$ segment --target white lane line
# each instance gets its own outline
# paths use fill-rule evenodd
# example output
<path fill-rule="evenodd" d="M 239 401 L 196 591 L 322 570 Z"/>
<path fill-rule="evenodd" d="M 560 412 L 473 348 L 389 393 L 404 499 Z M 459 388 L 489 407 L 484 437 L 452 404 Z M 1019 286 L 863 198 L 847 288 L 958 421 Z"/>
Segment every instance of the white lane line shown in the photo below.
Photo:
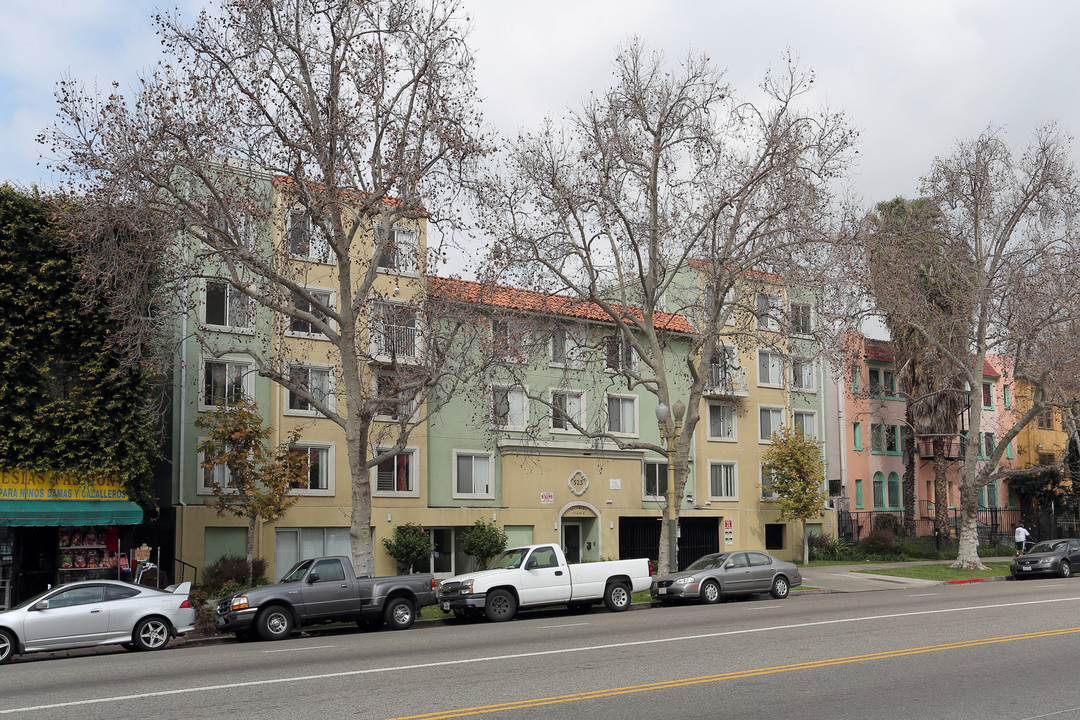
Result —
<path fill-rule="evenodd" d="M 580 623 L 576 623 L 564 624 L 549 626 L 540 626 L 536 629 L 547 629 L 568 627 L 585 626 L 591 624 L 586 622 L 582 622 Z"/>
<path fill-rule="evenodd" d="M 291 652 L 312 650 L 319 649 L 333 648 L 333 645 L 325 645 L 323 646 L 315 646 L 270 650 L 262 651 L 265 653 L 276 653 Z"/>
<path fill-rule="evenodd" d="M 9 714 L 67 707 L 83 706 L 114 702 L 128 702 L 138 699 L 164 697 L 216 690 L 224 690 L 273 684 L 310 682 L 316 680 L 379 674 L 460 665 L 495 662 L 534 657 L 662 644 L 805 628 L 861 622 L 878 622 L 882 620 L 1047 604 L 1080 601 L 1080 596 L 1066 598 L 1048 599 L 897 613 L 809 622 L 663 638 L 579 647 L 570 647 L 551 650 L 507 654 L 498 656 L 457 659 L 395 666 L 277 678 L 112 696 L 0 710 L 0 714 Z"/>

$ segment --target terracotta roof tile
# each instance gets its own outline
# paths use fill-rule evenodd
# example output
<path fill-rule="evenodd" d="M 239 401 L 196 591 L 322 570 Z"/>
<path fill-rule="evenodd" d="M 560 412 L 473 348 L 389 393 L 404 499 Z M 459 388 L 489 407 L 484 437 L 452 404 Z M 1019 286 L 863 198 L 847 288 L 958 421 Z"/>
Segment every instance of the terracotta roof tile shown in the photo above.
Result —
<path fill-rule="evenodd" d="M 601 322 L 612 322 L 611 317 L 599 305 L 565 296 L 499 285 L 492 286 L 470 281 L 432 276 L 429 280 L 429 292 L 435 296 L 459 299 L 468 302 L 526 312 L 544 313 Z M 654 312 L 654 324 L 656 328 L 673 332 L 688 333 L 697 332 L 692 324 L 682 315 L 663 312 Z M 641 320 L 643 316 L 640 308 L 632 307 L 628 309 L 628 316 Z"/>

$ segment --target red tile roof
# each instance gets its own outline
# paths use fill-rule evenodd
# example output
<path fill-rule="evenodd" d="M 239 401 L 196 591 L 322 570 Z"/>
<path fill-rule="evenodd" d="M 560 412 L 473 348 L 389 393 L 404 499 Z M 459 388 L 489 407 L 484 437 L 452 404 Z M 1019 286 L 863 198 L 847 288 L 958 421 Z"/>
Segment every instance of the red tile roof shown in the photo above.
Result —
<path fill-rule="evenodd" d="M 433 296 L 453 298 L 469 302 L 527 312 L 543 313 L 602 322 L 612 322 L 611 316 L 598 305 L 566 296 L 498 285 L 493 286 L 470 281 L 432 276 L 429 280 L 429 291 Z M 681 333 L 693 333 L 697 331 L 683 315 L 656 311 L 653 315 L 654 326 L 658 329 Z M 640 320 L 644 317 L 640 308 L 632 307 L 627 310 L 627 316 Z"/>

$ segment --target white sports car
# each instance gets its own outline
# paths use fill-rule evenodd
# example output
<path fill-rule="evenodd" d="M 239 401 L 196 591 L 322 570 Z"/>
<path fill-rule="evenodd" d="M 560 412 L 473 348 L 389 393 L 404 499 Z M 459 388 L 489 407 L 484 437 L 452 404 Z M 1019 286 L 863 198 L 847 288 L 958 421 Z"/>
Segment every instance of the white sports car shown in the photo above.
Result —
<path fill-rule="evenodd" d="M 156 650 L 165 646 L 171 638 L 194 630 L 195 610 L 188 599 L 192 583 L 184 582 L 161 590 L 113 580 L 96 580 L 75 582 L 58 586 L 27 600 L 10 610 L 0 613 L 0 664 L 10 661 L 15 654 L 114 644 L 133 650 Z"/>

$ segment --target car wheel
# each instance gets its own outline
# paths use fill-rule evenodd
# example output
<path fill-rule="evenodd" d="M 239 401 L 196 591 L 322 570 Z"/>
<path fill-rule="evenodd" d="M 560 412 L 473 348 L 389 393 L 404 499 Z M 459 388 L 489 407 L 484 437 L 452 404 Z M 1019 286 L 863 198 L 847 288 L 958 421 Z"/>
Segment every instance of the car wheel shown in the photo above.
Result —
<path fill-rule="evenodd" d="M 720 588 L 717 582 L 713 580 L 709 580 L 702 584 L 700 590 L 700 599 L 703 604 L 714 604 L 720 601 Z"/>
<path fill-rule="evenodd" d="M 517 607 L 517 601 L 513 594 L 505 590 L 496 590 L 488 594 L 484 611 L 487 618 L 494 622 L 498 622 L 507 621 L 513 618 L 516 613 Z"/>
<path fill-rule="evenodd" d="M 405 630 L 412 626 L 416 617 L 416 611 L 411 601 L 406 598 L 400 597 L 389 600 L 384 611 L 384 618 L 387 626 L 394 630 Z"/>
<path fill-rule="evenodd" d="M 790 589 L 787 578 L 781 575 L 779 575 L 774 579 L 770 593 L 774 599 L 784 599 L 789 595 Z"/>
<path fill-rule="evenodd" d="M 170 627 L 167 621 L 157 616 L 140 620 L 136 625 L 133 632 L 132 641 L 137 650 L 144 651 L 159 650 L 167 644 L 171 635 Z"/>
<path fill-rule="evenodd" d="M 1059 569 L 1059 573 L 1062 578 L 1069 578 L 1072 574 L 1071 570 L 1071 566 L 1068 560 L 1063 559 L 1060 564 Z"/>
<path fill-rule="evenodd" d="M 263 610 L 257 618 L 257 626 L 258 634 L 266 641 L 278 640 L 288 637 L 292 631 L 293 621 L 291 613 L 284 607 L 277 605 L 272 605 Z"/>
<path fill-rule="evenodd" d="M 13 657 L 16 651 L 17 645 L 14 636 L 9 632 L 5 630 L 0 630 L 0 665 L 9 662 Z"/>
<path fill-rule="evenodd" d="M 614 612 L 624 611 L 629 608 L 631 601 L 631 594 L 628 587 L 623 582 L 616 582 L 608 585 L 605 591 L 604 598 L 604 603 L 608 610 Z"/>

